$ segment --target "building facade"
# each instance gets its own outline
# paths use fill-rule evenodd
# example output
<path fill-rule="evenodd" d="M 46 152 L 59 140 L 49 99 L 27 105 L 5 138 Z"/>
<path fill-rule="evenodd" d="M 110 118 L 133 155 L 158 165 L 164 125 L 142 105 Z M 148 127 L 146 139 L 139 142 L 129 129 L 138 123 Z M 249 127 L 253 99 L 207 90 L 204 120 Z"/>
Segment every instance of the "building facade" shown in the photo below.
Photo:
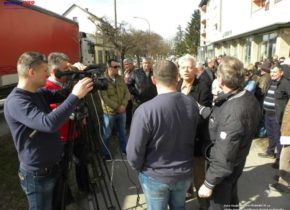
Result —
<path fill-rule="evenodd" d="M 66 10 L 63 15 L 65 17 L 75 21 L 79 23 L 80 39 L 80 44 L 81 62 L 86 65 L 95 64 L 100 64 L 104 63 L 112 57 L 115 57 L 113 48 L 110 44 L 105 42 L 102 34 L 98 30 L 96 25 L 101 23 L 97 21 L 99 18 L 93 14 L 86 8 L 85 9 L 75 4 L 74 4 Z"/>
<path fill-rule="evenodd" d="M 203 60 L 221 55 L 229 55 L 236 56 L 246 64 L 253 63 L 266 58 L 270 58 L 276 55 L 279 57 L 290 57 L 290 17 L 289 12 L 290 4 L 290 0 L 202 0 L 199 6 L 201 17 L 201 31 L 200 38 L 199 59 Z"/>

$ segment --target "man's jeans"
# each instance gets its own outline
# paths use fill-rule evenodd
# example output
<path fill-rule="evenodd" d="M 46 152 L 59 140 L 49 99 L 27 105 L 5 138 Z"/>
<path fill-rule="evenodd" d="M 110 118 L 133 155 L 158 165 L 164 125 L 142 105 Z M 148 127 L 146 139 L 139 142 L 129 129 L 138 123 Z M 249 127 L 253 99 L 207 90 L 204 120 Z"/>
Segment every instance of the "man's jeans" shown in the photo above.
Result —
<path fill-rule="evenodd" d="M 269 140 L 269 144 L 266 153 L 273 155 L 275 151 L 275 147 L 277 147 L 277 152 L 276 159 L 279 160 L 282 147 L 280 143 L 280 126 L 276 118 L 275 114 L 268 114 L 266 111 L 265 118 L 265 125 L 267 133 L 268 138 Z"/>
<path fill-rule="evenodd" d="M 46 174 L 34 174 L 22 168 L 20 168 L 18 174 L 20 179 L 21 185 L 21 186 L 27 197 L 29 205 L 29 210 L 52 210 L 53 208 L 53 193 L 55 186 L 56 183 L 59 176 L 57 169 L 56 170 L 52 170 Z"/>
<path fill-rule="evenodd" d="M 126 139 L 125 128 L 126 118 L 126 114 L 125 112 L 120 114 L 114 115 L 109 115 L 104 113 L 103 116 L 103 126 L 102 124 L 103 132 L 103 140 L 107 148 L 106 147 L 105 149 L 103 145 L 103 152 L 104 155 L 108 155 L 109 154 L 108 149 L 109 151 L 109 141 L 114 124 L 115 124 L 118 133 L 119 145 L 119 146 L 122 152 L 126 152 Z"/>
<path fill-rule="evenodd" d="M 146 199 L 147 207 L 148 210 L 168 210 L 168 204 L 171 210 L 185 210 L 185 205 L 186 193 L 192 181 L 192 178 L 186 179 L 173 184 L 165 184 L 151 178 L 151 177 L 147 176 L 142 173 L 139 173 L 139 180 L 143 190 Z"/>

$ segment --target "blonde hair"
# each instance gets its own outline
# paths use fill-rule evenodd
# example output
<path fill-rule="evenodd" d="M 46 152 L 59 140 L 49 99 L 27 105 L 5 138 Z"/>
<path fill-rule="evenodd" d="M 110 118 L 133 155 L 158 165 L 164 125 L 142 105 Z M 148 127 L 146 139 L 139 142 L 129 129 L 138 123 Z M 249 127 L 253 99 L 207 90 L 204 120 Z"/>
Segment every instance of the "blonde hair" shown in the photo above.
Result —
<path fill-rule="evenodd" d="M 244 86 L 245 70 L 243 66 L 243 63 L 238 59 L 234 57 L 230 56 L 225 56 L 222 61 L 218 68 L 218 73 L 226 86 L 231 89 L 234 90 L 241 88 Z"/>
<path fill-rule="evenodd" d="M 17 68 L 18 76 L 21 77 L 26 77 L 29 69 L 32 68 L 36 68 L 43 63 L 46 63 L 45 56 L 42 54 L 38 52 L 24 52 L 19 58 L 17 64 Z"/>

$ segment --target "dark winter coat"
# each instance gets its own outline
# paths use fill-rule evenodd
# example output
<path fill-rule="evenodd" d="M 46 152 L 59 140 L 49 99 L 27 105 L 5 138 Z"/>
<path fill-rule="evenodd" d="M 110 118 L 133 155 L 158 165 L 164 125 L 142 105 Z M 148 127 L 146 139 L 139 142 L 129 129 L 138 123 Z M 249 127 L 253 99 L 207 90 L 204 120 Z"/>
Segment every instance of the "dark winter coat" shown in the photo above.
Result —
<path fill-rule="evenodd" d="M 224 180 L 232 180 L 233 182 L 237 180 L 241 174 L 251 145 L 252 140 L 257 130 L 260 121 L 261 113 L 259 103 L 253 95 L 245 90 L 234 94 L 225 94 L 219 97 L 218 101 L 213 108 L 213 111 L 209 119 L 209 125 L 210 137 L 213 144 L 209 153 L 209 167 L 206 173 L 206 179 L 204 183 L 207 187 L 212 188 Z"/>
<path fill-rule="evenodd" d="M 151 99 L 157 95 L 157 90 L 155 85 L 151 82 L 152 71 L 149 72 L 148 78 L 145 72 L 142 68 L 133 71 L 129 78 L 128 77 L 127 86 L 128 88 L 130 93 L 134 96 L 134 100 L 138 105 Z"/>
<path fill-rule="evenodd" d="M 212 96 L 210 88 L 206 85 L 206 83 L 198 79 L 195 79 L 192 85 L 192 87 L 189 93 L 188 92 L 188 96 L 192 97 L 195 101 L 199 103 L 200 105 L 210 107 L 212 103 Z M 208 130 L 208 120 L 204 120 L 200 118 L 198 125 L 196 137 L 195 142 L 195 147 L 194 156 L 203 156 L 204 154 L 205 149 L 210 142 Z M 181 88 L 183 81 L 184 80 L 180 80 L 177 85 L 177 91 L 181 92 Z"/>

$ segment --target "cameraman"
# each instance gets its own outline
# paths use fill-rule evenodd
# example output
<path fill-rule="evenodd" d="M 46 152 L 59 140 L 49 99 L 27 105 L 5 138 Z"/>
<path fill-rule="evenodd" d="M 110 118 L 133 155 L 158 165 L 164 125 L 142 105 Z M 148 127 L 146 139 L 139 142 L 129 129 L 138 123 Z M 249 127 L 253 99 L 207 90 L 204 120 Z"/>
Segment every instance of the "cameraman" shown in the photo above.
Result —
<path fill-rule="evenodd" d="M 11 131 L 15 146 L 18 153 L 18 157 L 20 162 L 19 175 L 23 191 L 26 193 L 30 209 L 52 210 L 52 205 L 53 191 L 57 180 L 60 174 L 59 166 L 59 162 L 61 158 L 62 148 L 58 131 L 65 121 L 67 121 L 70 115 L 73 111 L 77 102 L 93 89 L 93 84 L 90 78 L 84 78 L 77 83 L 69 96 L 66 90 L 54 91 L 41 89 L 45 84 L 47 77 L 48 70 L 44 55 L 37 52 L 24 52 L 18 60 L 17 68 L 19 79 L 17 87 L 10 93 L 5 102 L 4 111 L 6 121 Z M 63 102 L 57 108 L 52 112 L 48 104 Z"/>
<path fill-rule="evenodd" d="M 73 199 L 71 191 L 69 187 L 66 183 L 69 168 L 69 164 L 73 153 L 73 140 L 76 140 L 79 135 L 76 129 L 76 123 L 72 120 L 67 120 L 60 129 L 60 139 L 62 143 L 63 147 L 63 151 L 61 163 L 61 172 L 62 170 L 61 176 L 57 183 L 56 190 L 55 188 L 54 204 L 55 208 L 60 209 L 69 204 L 73 202 Z M 61 73 L 65 72 L 70 71 L 73 66 L 69 63 L 69 58 L 66 54 L 59 52 L 53 52 L 48 55 L 48 68 L 50 75 L 46 81 L 45 88 L 52 90 L 58 90 L 62 89 L 67 81 L 67 76 L 62 76 Z M 58 103 L 50 104 L 50 108 L 53 110 L 61 104 Z"/>
<path fill-rule="evenodd" d="M 50 74 L 46 82 L 45 87 L 46 88 L 52 90 L 58 90 L 63 88 L 65 83 L 67 79 L 67 76 L 58 76 L 57 73 L 60 72 L 64 72 L 68 71 L 70 67 L 69 58 L 66 54 L 58 52 L 53 52 L 48 55 L 48 69 Z M 60 138 L 61 140 L 64 144 L 71 140 L 75 138 L 77 134 L 75 131 L 72 135 L 71 133 L 73 125 L 72 126 L 72 121 L 68 120 L 70 121 L 65 122 L 63 126 L 60 129 Z M 50 106 L 52 110 L 56 108 L 59 104 L 53 103 L 54 104 L 50 104 Z"/>

